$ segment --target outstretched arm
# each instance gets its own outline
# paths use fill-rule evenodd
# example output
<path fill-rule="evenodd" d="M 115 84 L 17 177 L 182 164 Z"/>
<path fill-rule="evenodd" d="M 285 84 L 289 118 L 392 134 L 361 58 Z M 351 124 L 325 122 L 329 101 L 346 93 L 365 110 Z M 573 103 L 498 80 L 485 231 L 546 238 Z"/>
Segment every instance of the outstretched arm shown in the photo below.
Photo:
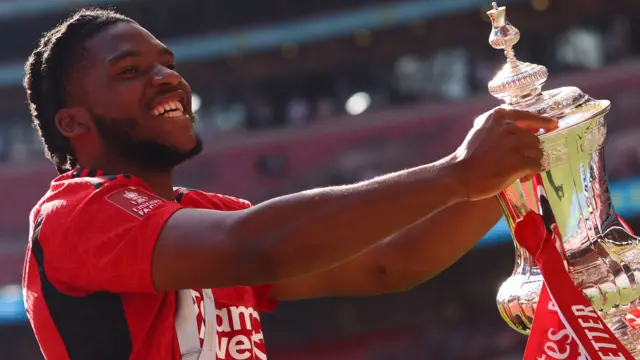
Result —
<path fill-rule="evenodd" d="M 500 218 L 501 214 L 497 199 L 492 198 L 473 202 L 465 201 L 448 207 L 408 228 L 394 235 L 353 259 L 323 272 L 275 284 L 270 296 L 279 300 L 295 300 L 331 296 L 353 296 L 370 295 L 394 292 L 410 289 L 430 279 L 452 264 L 475 245 Z"/>
<path fill-rule="evenodd" d="M 465 193 L 456 180 L 456 166 L 437 163 L 389 175 L 358 184 L 312 190 L 276 198 L 246 210 L 227 212 L 193 209 L 178 210 L 167 222 L 157 241 L 153 258 L 152 274 L 155 287 L 159 290 L 190 288 L 213 288 L 266 283 L 281 281 L 332 267 L 361 253 L 382 240 L 418 221 L 425 216 L 464 199 Z"/>

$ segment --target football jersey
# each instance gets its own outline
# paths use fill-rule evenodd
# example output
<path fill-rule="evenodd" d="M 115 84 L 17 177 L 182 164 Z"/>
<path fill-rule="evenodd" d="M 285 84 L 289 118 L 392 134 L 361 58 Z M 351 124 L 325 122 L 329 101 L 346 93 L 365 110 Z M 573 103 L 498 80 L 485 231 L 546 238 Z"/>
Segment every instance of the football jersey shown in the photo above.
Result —
<path fill-rule="evenodd" d="M 155 243 L 166 221 L 181 208 L 193 208 L 232 211 L 248 208 L 251 204 L 240 199 L 181 188 L 175 189 L 175 201 L 167 201 L 153 194 L 152 190 L 139 179 L 128 175 L 104 175 L 101 171 L 80 168 L 55 178 L 49 190 L 33 209 L 30 218 L 30 236 L 23 276 L 23 288 L 27 314 L 45 359 L 215 360 L 220 359 L 267 359 L 259 313 L 274 309 L 276 302 L 269 299 L 270 285 L 233 287 L 220 289 L 187 289 L 179 291 L 158 292 L 154 289 L 151 277 L 151 263 Z"/>

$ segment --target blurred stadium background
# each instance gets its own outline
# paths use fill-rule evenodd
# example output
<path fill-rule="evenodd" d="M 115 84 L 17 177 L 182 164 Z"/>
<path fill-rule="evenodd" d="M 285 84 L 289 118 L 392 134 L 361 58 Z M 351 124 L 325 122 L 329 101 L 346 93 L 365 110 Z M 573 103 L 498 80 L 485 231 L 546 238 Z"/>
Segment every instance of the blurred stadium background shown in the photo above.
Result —
<path fill-rule="evenodd" d="M 181 70 L 194 89 L 200 122 L 198 127 L 205 140 L 206 153 L 179 169 L 179 184 L 242 197 L 258 202 L 270 197 L 315 186 L 340 184 L 435 160 L 455 149 L 476 116 L 499 103 L 487 94 L 486 84 L 505 57 L 487 44 L 490 24 L 485 14 L 490 0 L 225 0 L 0 0 L 0 31 L 3 47 L 0 56 L 0 307 L 0 359 L 42 359 L 24 315 L 20 286 L 29 211 L 46 189 L 55 172 L 43 156 L 40 143 L 30 123 L 21 82 L 23 64 L 40 33 L 50 28 L 73 8 L 84 6 L 110 6 L 134 18 L 174 49 L 181 64 Z M 331 299 L 284 304 L 275 313 L 264 318 L 271 359 L 347 359 L 352 360 L 431 359 L 508 360 L 521 358 L 526 338 L 511 330 L 499 317 L 494 301 L 498 286 L 510 274 L 513 264 L 512 244 L 504 224 L 499 225 L 468 255 L 436 279 L 408 293 L 363 299 Z M 635 229 L 640 229 L 640 2 L 636 0 L 503 0 L 513 24 L 523 33 L 515 54 L 522 60 L 546 65 L 551 73 L 546 89 L 561 85 L 576 85 L 594 97 L 610 99 L 614 106 L 608 118 L 607 168 L 616 207 Z"/>

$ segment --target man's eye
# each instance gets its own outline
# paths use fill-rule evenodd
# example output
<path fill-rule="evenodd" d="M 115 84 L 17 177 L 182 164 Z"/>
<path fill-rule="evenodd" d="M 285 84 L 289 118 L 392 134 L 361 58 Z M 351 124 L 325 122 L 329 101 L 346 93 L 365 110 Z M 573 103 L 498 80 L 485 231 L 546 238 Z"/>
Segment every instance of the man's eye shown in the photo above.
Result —
<path fill-rule="evenodd" d="M 118 74 L 120 75 L 134 75 L 138 73 L 139 71 L 137 68 L 133 67 L 129 68 L 127 68 L 123 70 Z"/>
<path fill-rule="evenodd" d="M 166 64 L 165 67 L 171 70 L 176 70 L 176 65 L 172 63 L 168 64 Z"/>

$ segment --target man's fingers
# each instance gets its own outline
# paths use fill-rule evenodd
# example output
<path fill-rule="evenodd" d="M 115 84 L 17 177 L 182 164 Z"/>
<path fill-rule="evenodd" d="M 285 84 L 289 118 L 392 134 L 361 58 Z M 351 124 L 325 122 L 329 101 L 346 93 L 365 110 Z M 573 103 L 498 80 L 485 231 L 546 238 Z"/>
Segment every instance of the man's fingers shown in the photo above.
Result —
<path fill-rule="evenodd" d="M 530 158 L 532 158 L 538 161 L 539 162 L 543 159 L 544 155 L 543 151 L 539 147 L 537 148 L 530 148 L 526 149 L 523 151 L 524 155 Z"/>
<path fill-rule="evenodd" d="M 555 130 L 558 126 L 558 120 L 553 119 L 535 114 L 527 111 L 512 109 L 498 108 L 494 110 L 493 117 L 494 120 L 508 120 L 523 128 L 533 131 L 536 131 L 540 129 L 547 131 Z"/>
<path fill-rule="evenodd" d="M 523 166 L 523 170 L 519 178 L 523 181 L 529 180 L 541 172 L 542 172 L 543 168 L 540 159 L 524 155 L 522 160 Z"/>
<path fill-rule="evenodd" d="M 528 129 L 532 131 L 537 132 L 537 130 L 542 129 L 546 131 L 550 131 L 554 130 L 558 128 L 558 121 L 554 119 L 547 118 L 541 117 L 527 117 L 529 118 L 524 118 L 513 120 L 518 126 Z"/>

